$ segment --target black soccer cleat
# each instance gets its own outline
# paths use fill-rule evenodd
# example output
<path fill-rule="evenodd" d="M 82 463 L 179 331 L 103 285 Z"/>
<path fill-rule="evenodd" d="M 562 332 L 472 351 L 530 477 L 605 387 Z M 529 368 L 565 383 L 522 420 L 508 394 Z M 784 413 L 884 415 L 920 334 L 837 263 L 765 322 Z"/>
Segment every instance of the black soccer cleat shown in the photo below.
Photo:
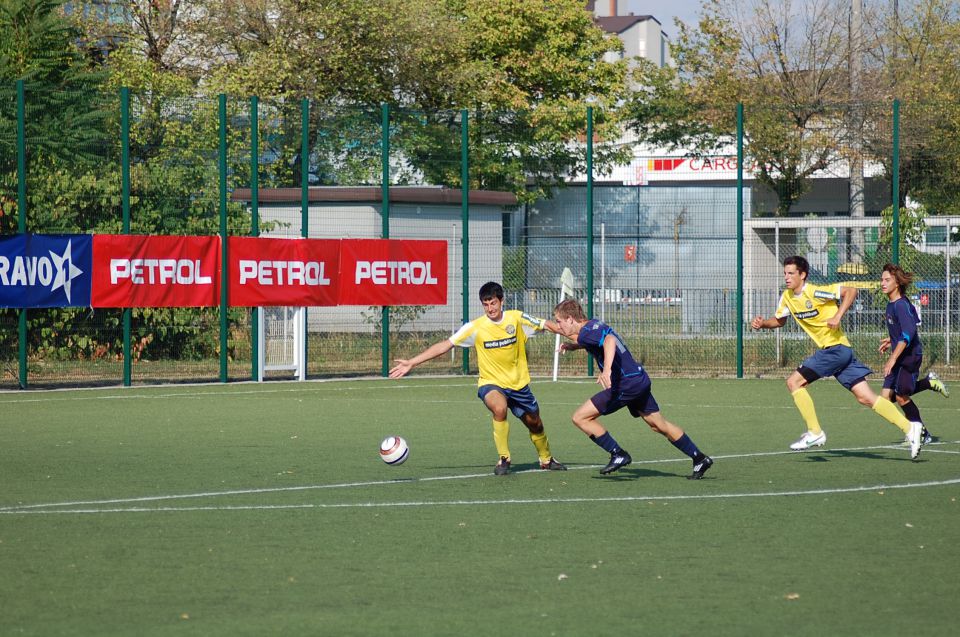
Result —
<path fill-rule="evenodd" d="M 608 464 L 600 470 L 600 474 L 606 475 L 618 470 L 623 467 L 631 464 L 632 460 L 631 456 L 626 451 L 622 450 L 611 454 L 610 460 Z"/>
<path fill-rule="evenodd" d="M 704 456 L 699 462 L 695 462 L 693 466 L 693 473 L 687 478 L 693 480 L 698 480 L 702 478 L 704 474 L 713 464 L 713 460 L 708 456 Z"/>
<path fill-rule="evenodd" d="M 565 471 L 567 470 L 566 466 L 559 462 L 555 458 L 551 457 L 548 462 L 540 462 L 540 469 L 544 470 L 561 471 Z"/>
<path fill-rule="evenodd" d="M 494 474 L 499 476 L 506 475 L 509 473 L 510 466 L 511 462 L 507 457 L 501 456 L 494 468 Z"/>
<path fill-rule="evenodd" d="M 924 426 L 921 433 L 922 439 L 922 443 L 925 445 L 940 441 L 938 436 L 931 434 Z"/>

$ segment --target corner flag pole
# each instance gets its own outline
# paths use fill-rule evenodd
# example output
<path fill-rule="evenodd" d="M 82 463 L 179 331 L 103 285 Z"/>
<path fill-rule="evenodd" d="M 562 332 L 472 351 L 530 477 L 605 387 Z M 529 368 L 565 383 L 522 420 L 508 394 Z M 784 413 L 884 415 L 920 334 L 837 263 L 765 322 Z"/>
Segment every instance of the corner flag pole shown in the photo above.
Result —
<path fill-rule="evenodd" d="M 565 267 L 560 278 L 561 283 L 560 290 L 560 301 L 564 300 L 568 297 L 572 298 L 575 296 L 573 287 L 575 282 L 573 274 L 570 269 Z M 559 357 L 561 340 L 561 336 L 557 334 L 555 340 L 555 346 L 553 368 L 553 381 L 556 382 L 558 378 Z"/>

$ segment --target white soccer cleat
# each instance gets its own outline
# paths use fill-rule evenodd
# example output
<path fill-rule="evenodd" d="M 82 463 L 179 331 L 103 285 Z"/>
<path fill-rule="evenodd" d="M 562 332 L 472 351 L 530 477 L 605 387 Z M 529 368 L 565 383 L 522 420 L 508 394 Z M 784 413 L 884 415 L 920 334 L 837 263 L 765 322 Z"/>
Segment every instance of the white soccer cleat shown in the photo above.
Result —
<path fill-rule="evenodd" d="M 919 455 L 923 442 L 923 434 L 922 436 L 923 426 L 921 422 L 911 422 L 908 437 L 910 444 L 911 459 L 916 459 Z"/>
<path fill-rule="evenodd" d="M 823 446 L 826 441 L 826 434 L 822 431 L 816 434 L 808 431 L 803 434 L 798 440 L 790 445 L 790 449 L 798 451 L 809 449 L 816 446 Z"/>
<path fill-rule="evenodd" d="M 931 390 L 942 395 L 943 397 L 948 398 L 949 396 L 949 390 L 946 385 L 934 372 L 930 371 L 927 375 Z"/>

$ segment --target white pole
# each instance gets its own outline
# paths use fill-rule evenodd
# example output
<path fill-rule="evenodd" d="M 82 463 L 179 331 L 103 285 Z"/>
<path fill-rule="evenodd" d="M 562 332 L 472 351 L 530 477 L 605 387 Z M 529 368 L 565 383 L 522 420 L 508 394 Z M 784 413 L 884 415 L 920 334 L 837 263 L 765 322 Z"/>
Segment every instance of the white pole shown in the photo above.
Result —
<path fill-rule="evenodd" d="M 778 267 L 782 261 L 780 255 L 780 243 L 779 222 L 775 222 L 775 254 Z M 775 342 L 776 344 L 776 360 L 778 365 L 781 358 L 781 331 L 779 330 L 774 330 L 776 334 Z M 779 276 L 776 289 L 779 290 L 781 278 Z"/>
<path fill-rule="evenodd" d="M 951 316 L 952 312 L 951 301 L 951 262 L 950 247 L 951 232 L 955 220 L 948 217 L 947 221 L 945 247 L 945 261 L 946 265 L 945 272 L 946 285 L 945 298 L 946 311 L 945 334 L 945 341 L 946 353 L 945 357 L 946 365 L 950 367 L 951 361 Z"/>
<path fill-rule="evenodd" d="M 601 310 L 600 315 L 601 321 L 605 322 L 605 301 L 606 297 L 605 278 L 605 223 L 601 223 Z"/>

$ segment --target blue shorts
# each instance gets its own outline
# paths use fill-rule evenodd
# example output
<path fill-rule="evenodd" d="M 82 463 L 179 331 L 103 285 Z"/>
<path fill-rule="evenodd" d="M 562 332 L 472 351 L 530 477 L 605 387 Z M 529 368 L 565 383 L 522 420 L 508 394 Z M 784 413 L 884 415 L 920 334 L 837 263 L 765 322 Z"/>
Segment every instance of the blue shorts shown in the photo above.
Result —
<path fill-rule="evenodd" d="M 490 384 L 478 387 L 478 397 L 483 401 L 485 396 L 492 391 L 497 391 L 501 393 L 506 397 L 508 406 L 513 414 L 519 419 L 522 419 L 523 415 L 527 413 L 531 413 L 535 414 L 539 413 L 539 405 L 528 385 L 519 390 L 506 389 L 496 385 Z"/>
<path fill-rule="evenodd" d="M 626 406 L 633 417 L 639 417 L 661 411 L 652 393 L 652 384 L 649 377 L 644 375 L 640 380 L 622 379 L 616 388 L 609 388 L 592 396 L 591 401 L 601 415 L 607 415 L 615 412 Z"/>
<path fill-rule="evenodd" d="M 890 374 L 884 377 L 883 388 L 892 390 L 895 395 L 904 396 L 911 396 L 915 391 L 920 369 L 922 362 L 922 356 L 907 355 L 902 357 L 894 367 Z"/>
<path fill-rule="evenodd" d="M 849 346 L 841 345 L 836 345 L 819 350 L 803 361 L 797 371 L 810 383 L 822 377 L 834 376 L 845 388 L 849 390 L 872 373 L 871 369 L 858 360 Z"/>

